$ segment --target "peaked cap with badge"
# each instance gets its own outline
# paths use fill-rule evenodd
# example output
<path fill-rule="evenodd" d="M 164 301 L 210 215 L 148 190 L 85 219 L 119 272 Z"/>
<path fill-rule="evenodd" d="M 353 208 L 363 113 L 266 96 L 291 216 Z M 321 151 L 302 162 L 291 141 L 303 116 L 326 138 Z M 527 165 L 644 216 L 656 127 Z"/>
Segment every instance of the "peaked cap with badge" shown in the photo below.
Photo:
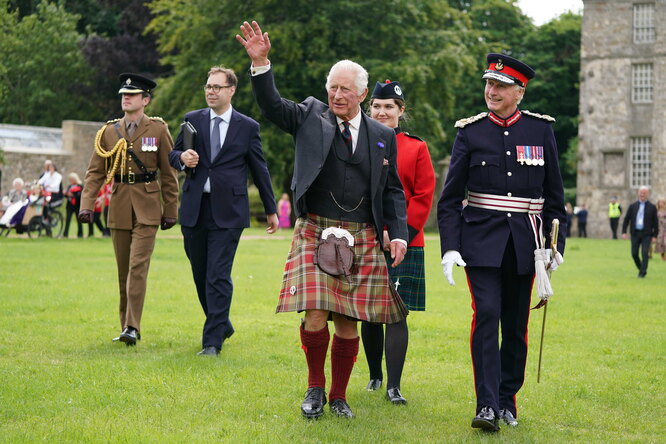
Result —
<path fill-rule="evenodd" d="M 394 99 L 405 100 L 403 92 L 399 82 L 395 81 L 391 81 L 387 79 L 384 83 L 377 82 L 373 91 L 371 98 L 382 99 Z"/>
<path fill-rule="evenodd" d="M 152 91 L 157 85 L 155 81 L 147 77 L 133 73 L 122 73 L 119 77 L 121 84 L 118 94 L 125 94 L 152 93 Z"/>
<path fill-rule="evenodd" d="M 488 68 L 484 71 L 483 79 L 492 79 L 509 85 L 516 84 L 524 88 L 530 80 L 535 77 L 535 71 L 528 65 L 514 58 L 503 54 L 493 53 L 487 55 Z"/>

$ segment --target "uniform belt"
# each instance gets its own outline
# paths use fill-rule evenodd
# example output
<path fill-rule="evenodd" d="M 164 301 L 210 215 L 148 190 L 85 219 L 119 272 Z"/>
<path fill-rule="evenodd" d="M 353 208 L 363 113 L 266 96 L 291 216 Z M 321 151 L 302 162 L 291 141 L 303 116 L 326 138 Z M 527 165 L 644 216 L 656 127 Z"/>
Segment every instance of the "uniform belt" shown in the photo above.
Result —
<path fill-rule="evenodd" d="M 481 193 L 471 192 L 468 193 L 468 205 L 473 207 L 506 212 L 526 213 L 536 215 L 542 213 L 544 202 L 544 198 L 534 199 L 530 198 L 514 197 Z"/>
<path fill-rule="evenodd" d="M 131 172 L 125 175 L 121 175 L 117 174 L 113 176 L 116 183 L 126 183 L 130 184 L 139 183 L 148 183 L 153 181 L 156 179 L 157 173 L 155 170 L 154 172 L 142 173 L 136 174 Z"/>

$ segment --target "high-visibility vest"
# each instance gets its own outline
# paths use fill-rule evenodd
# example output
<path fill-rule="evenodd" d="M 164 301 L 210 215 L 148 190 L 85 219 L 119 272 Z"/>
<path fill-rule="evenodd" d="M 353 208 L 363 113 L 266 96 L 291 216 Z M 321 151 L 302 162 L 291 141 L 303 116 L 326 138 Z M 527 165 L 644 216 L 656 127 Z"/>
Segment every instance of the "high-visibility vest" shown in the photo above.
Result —
<path fill-rule="evenodd" d="M 621 214 L 620 204 L 618 203 L 609 203 L 608 214 L 609 218 L 619 218 Z"/>

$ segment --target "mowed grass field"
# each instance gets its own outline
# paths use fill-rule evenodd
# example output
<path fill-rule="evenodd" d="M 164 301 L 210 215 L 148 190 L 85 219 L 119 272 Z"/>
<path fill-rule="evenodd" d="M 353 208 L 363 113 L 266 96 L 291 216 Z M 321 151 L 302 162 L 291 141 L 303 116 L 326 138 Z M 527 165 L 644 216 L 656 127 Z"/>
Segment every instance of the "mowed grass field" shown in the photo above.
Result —
<path fill-rule="evenodd" d="M 235 289 L 231 315 L 237 333 L 225 345 L 218 360 L 198 356 L 203 318 L 177 228 L 160 233 L 153 257 L 139 345 L 131 348 L 110 340 L 119 333 L 116 270 L 110 239 L 26 239 L 13 234 L 0 240 L 0 437 L 2 442 L 305 442 L 509 442 L 514 443 L 665 442 L 665 341 L 666 262 L 653 258 L 646 279 L 637 279 L 627 240 L 569 239 L 564 263 L 552 278 L 556 293 L 549 305 L 541 381 L 537 383 L 537 367 L 542 311 L 532 312 L 526 382 L 518 397 L 520 427 L 489 435 L 469 428 L 475 405 L 469 348 L 470 298 L 462 269 L 455 270 L 456 287 L 448 286 L 439 267 L 439 248 L 437 234 L 429 234 L 426 249 L 428 297 L 426 311 L 409 315 L 410 345 L 401 388 L 410 404 L 398 408 L 385 401 L 383 392 L 366 393 L 367 367 L 362 350 L 351 377 L 347 399 L 358 417 L 352 420 L 335 419 L 329 411 L 318 421 L 305 421 L 298 410 L 306 387 L 306 366 L 298 337 L 299 313 L 274 314 L 291 233 L 287 230 L 269 238 L 259 229 L 246 230 L 240 244 L 233 272 Z M 330 359 L 326 371 L 330 382 Z"/>

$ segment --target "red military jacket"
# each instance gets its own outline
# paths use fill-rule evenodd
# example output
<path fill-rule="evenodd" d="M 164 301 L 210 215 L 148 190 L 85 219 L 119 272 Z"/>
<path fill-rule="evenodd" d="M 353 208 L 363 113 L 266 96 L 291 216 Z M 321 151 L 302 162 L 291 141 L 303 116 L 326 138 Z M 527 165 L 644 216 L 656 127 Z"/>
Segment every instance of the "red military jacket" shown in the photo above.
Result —
<path fill-rule="evenodd" d="M 424 247 L 424 242 L 423 228 L 428 218 L 432 205 L 435 187 L 435 174 L 427 144 L 419 138 L 404 132 L 398 132 L 396 136 L 397 144 L 397 159 L 398 173 L 404 189 L 407 207 L 407 220 L 409 235 L 409 247 Z"/>

